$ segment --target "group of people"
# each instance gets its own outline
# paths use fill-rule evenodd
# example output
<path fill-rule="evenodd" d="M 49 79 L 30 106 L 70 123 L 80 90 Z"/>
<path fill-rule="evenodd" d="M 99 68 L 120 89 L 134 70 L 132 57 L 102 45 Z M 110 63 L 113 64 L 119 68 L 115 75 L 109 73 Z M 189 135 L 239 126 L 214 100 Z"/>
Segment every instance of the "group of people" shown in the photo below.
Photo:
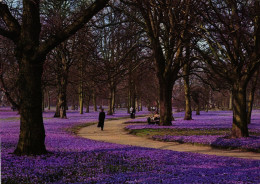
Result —
<path fill-rule="evenodd" d="M 101 112 L 99 114 L 99 121 L 97 127 L 100 127 L 102 131 L 104 130 L 104 126 L 105 116 L 106 116 L 103 108 L 99 108 L 101 109 Z M 154 115 L 152 116 L 154 117 L 149 117 L 148 120 L 149 125 L 151 121 L 151 120 L 155 122 L 159 122 L 160 118 L 160 116 L 157 110 Z M 136 112 L 135 108 L 131 107 L 130 108 L 130 116 L 133 120 L 135 118 L 135 114 Z"/>

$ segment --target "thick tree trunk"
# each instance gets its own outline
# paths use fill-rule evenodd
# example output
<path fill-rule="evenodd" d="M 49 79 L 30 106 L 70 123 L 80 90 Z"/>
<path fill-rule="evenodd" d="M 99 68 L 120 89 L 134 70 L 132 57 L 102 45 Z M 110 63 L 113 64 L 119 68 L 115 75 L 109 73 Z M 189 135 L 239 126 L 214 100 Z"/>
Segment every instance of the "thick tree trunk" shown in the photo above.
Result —
<path fill-rule="evenodd" d="M 41 28 L 39 10 L 39 4 L 36 0 L 35 2 L 29 1 L 23 1 L 23 18 L 22 16 L 23 23 L 21 27 L 21 31 L 19 36 L 19 40 L 16 44 L 15 54 L 17 60 L 19 64 L 19 82 L 20 104 L 20 131 L 19 140 L 16 148 L 14 153 L 18 155 L 35 155 L 42 154 L 46 153 L 45 140 L 45 133 L 42 114 L 42 84 L 41 80 L 43 69 L 43 64 L 45 59 L 45 55 L 39 56 L 37 53 L 37 49 L 39 45 L 39 39 Z"/>
<path fill-rule="evenodd" d="M 4 19 L 5 25 L 7 29 L 0 32 L 8 33 L 5 36 L 14 41 L 15 47 L 16 45 L 15 54 L 16 58 L 19 64 L 19 81 L 20 103 L 19 109 L 20 115 L 20 134 L 18 143 L 14 153 L 18 155 L 32 155 L 43 154 L 47 152 L 45 146 L 45 133 L 42 115 L 42 101 L 41 80 L 44 60 L 49 51 L 68 38 L 81 28 L 99 11 L 108 3 L 108 0 L 100 1 L 95 1 L 79 19 L 79 21 L 72 22 L 66 29 L 59 34 L 53 36 L 48 40 L 42 42 L 42 46 L 40 43 L 41 24 L 40 19 L 40 0 L 24 0 L 22 3 L 23 10 L 20 21 L 16 20 L 9 11 L 8 6 L 1 3 L 1 18 Z"/>
<path fill-rule="evenodd" d="M 47 152 L 45 146 L 45 132 L 43 123 L 42 112 L 42 93 L 41 82 L 42 68 L 43 60 L 28 60 L 29 55 L 21 60 L 19 70 L 19 77 L 20 85 L 19 85 L 21 101 L 20 102 L 20 132 L 19 139 L 17 147 L 14 152 L 15 154 L 20 155 L 34 155 L 43 154 Z"/>
<path fill-rule="evenodd" d="M 246 104 L 246 89 L 245 89 L 237 84 L 233 86 L 232 94 L 233 98 L 233 122 L 231 136 L 234 138 L 247 137 L 249 136 L 248 129 L 247 119 Z"/>
<path fill-rule="evenodd" d="M 189 67 L 187 63 L 184 66 L 184 70 L 183 68 L 184 74 L 184 83 L 185 99 L 185 115 L 184 120 L 191 120 L 192 118 L 191 101 L 190 96 L 190 92 L 189 75 Z"/>
<path fill-rule="evenodd" d="M 169 82 L 164 81 L 160 81 L 159 99 L 160 105 L 160 125 L 167 126 L 172 125 L 172 93 L 173 85 L 168 81 Z"/>

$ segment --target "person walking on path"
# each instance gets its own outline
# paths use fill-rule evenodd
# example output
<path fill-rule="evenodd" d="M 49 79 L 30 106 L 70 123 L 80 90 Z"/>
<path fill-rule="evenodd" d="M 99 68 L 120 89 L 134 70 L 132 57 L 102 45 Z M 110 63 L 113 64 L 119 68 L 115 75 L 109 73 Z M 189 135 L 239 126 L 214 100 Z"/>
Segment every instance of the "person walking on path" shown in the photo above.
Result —
<path fill-rule="evenodd" d="M 100 113 L 99 114 L 99 120 L 98 127 L 101 127 L 102 132 L 104 127 L 105 113 L 103 108 L 102 108 Z"/>
<path fill-rule="evenodd" d="M 130 107 L 130 118 L 134 117 L 133 116 L 133 107 Z"/>
<path fill-rule="evenodd" d="M 131 107 L 130 107 L 130 116 L 133 120 L 135 117 L 135 111 L 136 113 L 135 108 Z"/>
<path fill-rule="evenodd" d="M 132 113 L 132 118 L 135 119 L 135 115 L 136 111 L 135 108 L 133 108 Z"/>

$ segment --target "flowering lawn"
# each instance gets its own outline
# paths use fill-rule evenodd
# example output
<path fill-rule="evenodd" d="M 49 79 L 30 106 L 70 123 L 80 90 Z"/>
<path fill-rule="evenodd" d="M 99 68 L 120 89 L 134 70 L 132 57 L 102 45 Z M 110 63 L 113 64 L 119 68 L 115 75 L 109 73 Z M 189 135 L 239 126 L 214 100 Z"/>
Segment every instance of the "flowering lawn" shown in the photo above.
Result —
<path fill-rule="evenodd" d="M 18 140 L 19 132 L 19 119 L 17 114 L 5 108 L 0 108 L 1 157 L 1 179 L 2 183 L 58 183 L 62 184 L 65 183 L 260 183 L 260 178 L 259 174 L 260 166 L 260 161 L 225 157 L 221 157 L 190 153 L 186 153 L 137 147 L 120 145 L 89 140 L 77 136 L 69 132 L 68 129 L 81 124 L 97 121 L 98 113 L 94 112 L 82 115 L 77 112 L 68 111 L 68 119 L 60 119 L 52 118 L 54 112 L 48 112 L 44 113 L 44 121 L 46 133 L 46 147 L 51 153 L 46 155 L 38 156 L 16 156 L 11 154 L 14 150 Z M 118 111 L 114 116 L 107 116 L 107 118 L 114 118 L 130 116 L 122 111 Z M 104 126 L 109 126 L 108 120 Z M 136 115 L 143 114 L 139 111 Z"/>
<path fill-rule="evenodd" d="M 232 125 L 232 115 L 231 111 L 214 111 L 210 112 L 203 112 L 198 116 L 193 115 L 193 120 L 189 121 L 183 119 L 184 113 L 176 113 L 176 121 L 172 121 L 172 126 L 147 125 L 146 118 L 143 118 L 137 122 L 143 121 L 144 124 L 134 125 L 130 125 L 125 128 L 129 129 L 133 133 L 139 135 L 146 134 L 152 134 L 152 138 L 157 140 L 166 141 L 171 141 L 183 143 L 201 144 L 206 145 L 210 145 L 214 147 L 229 148 L 229 149 L 238 148 L 258 152 L 260 152 L 260 111 L 254 111 L 252 117 L 251 123 L 249 126 L 249 131 L 251 136 L 247 138 L 231 139 L 227 138 L 230 133 Z M 132 124 L 134 121 L 132 119 Z"/>

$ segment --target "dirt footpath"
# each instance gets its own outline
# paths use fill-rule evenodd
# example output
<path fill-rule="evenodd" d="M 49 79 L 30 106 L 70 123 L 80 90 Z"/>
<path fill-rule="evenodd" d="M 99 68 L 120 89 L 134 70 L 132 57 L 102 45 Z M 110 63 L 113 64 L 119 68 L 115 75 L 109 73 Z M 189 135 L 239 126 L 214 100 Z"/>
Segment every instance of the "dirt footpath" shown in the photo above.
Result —
<path fill-rule="evenodd" d="M 128 134 L 128 132 L 124 129 L 127 125 L 123 123 L 131 119 L 123 119 L 119 120 L 105 121 L 104 132 L 99 129 L 96 124 L 83 128 L 79 130 L 78 135 L 82 137 L 94 140 L 107 142 L 119 144 L 136 146 L 152 148 L 170 150 L 184 152 L 191 152 L 205 154 L 210 155 L 225 156 L 241 158 L 249 159 L 253 159 L 260 160 L 260 153 L 247 152 L 238 150 L 225 150 L 215 149 L 209 146 L 199 146 L 188 144 L 183 144 L 172 142 L 166 142 L 156 141 L 143 137 L 139 137 L 134 135 Z"/>

